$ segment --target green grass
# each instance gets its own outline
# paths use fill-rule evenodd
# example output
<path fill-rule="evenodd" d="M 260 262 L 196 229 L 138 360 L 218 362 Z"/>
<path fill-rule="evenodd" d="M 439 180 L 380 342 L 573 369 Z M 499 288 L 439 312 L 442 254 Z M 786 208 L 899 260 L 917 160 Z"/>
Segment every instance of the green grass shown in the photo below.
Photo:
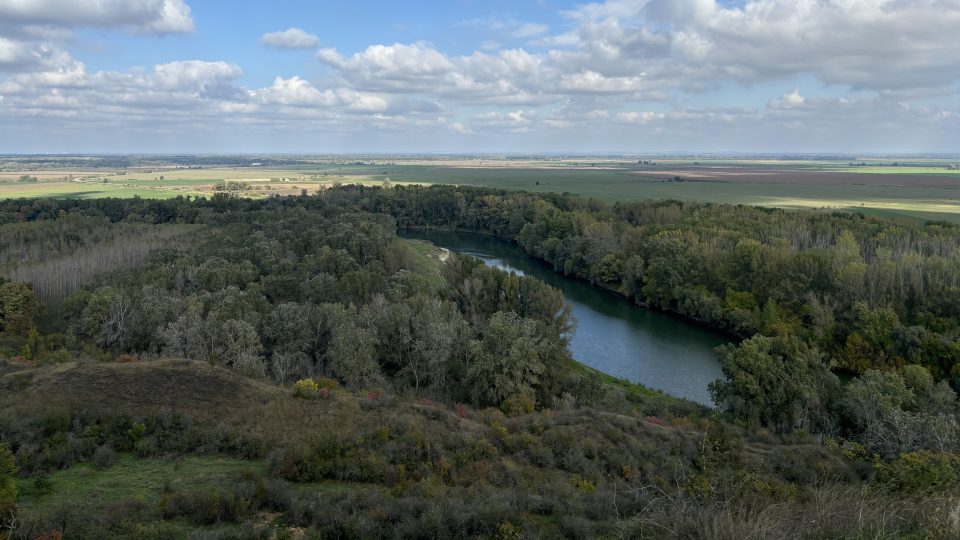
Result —
<path fill-rule="evenodd" d="M 571 359 L 568 362 L 569 368 L 575 373 L 587 376 L 593 375 L 597 377 L 603 385 L 621 390 L 631 401 L 638 402 L 652 402 L 661 403 L 665 405 L 672 405 L 684 400 L 649 388 L 640 384 L 634 383 L 626 379 L 618 378 Z"/>
<path fill-rule="evenodd" d="M 115 184 L 111 184 L 79 182 L 45 182 L 36 184 L 22 184 L 4 183 L 0 184 L 0 199 L 23 198 L 104 198 L 108 197 L 125 198 L 137 197 L 159 199 L 173 198 L 182 195 L 193 194 L 189 192 L 162 190 L 137 187 L 131 187 Z"/>
<path fill-rule="evenodd" d="M 18 502 L 28 512 L 56 506 L 68 501 L 82 500 L 105 504 L 134 500 L 155 501 L 167 486 L 178 487 L 189 490 L 213 486 L 226 486 L 238 479 L 247 470 L 259 476 L 266 475 L 266 462 L 253 462 L 219 457 L 189 456 L 173 460 L 139 459 L 131 455 L 122 455 L 116 464 L 110 468 L 99 471 L 89 464 L 79 464 L 68 469 L 54 472 L 47 476 L 51 490 L 45 494 L 40 493 L 35 485 L 36 477 L 17 480 L 19 495 Z"/>
<path fill-rule="evenodd" d="M 441 258 L 447 253 L 443 249 L 438 247 L 427 241 L 406 239 L 399 239 L 405 247 L 406 246 L 411 257 L 411 270 L 425 277 L 437 291 L 445 285 L 441 270 Z"/>
<path fill-rule="evenodd" d="M 960 170 L 950 170 L 943 166 L 938 167 L 924 166 L 900 166 L 896 167 L 886 166 L 868 166 L 861 167 L 852 167 L 848 168 L 848 172 L 857 173 L 884 174 L 896 175 L 899 174 L 921 174 L 944 175 L 951 175 L 960 176 Z"/>

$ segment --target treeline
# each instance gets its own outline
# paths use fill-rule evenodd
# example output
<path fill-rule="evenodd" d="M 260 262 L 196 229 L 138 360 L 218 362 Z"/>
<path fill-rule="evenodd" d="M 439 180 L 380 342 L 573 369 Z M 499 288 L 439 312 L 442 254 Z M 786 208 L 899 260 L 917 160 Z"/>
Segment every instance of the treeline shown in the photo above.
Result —
<path fill-rule="evenodd" d="M 112 224 L 102 219 L 64 215 L 61 219 L 13 224 L 0 228 L 0 274 L 13 281 L 30 283 L 38 298 L 48 306 L 61 302 L 96 275 L 107 271 L 136 266 L 145 261 L 152 251 L 175 242 L 189 242 L 204 232 L 202 228 L 171 224 L 160 226 L 121 223 Z"/>

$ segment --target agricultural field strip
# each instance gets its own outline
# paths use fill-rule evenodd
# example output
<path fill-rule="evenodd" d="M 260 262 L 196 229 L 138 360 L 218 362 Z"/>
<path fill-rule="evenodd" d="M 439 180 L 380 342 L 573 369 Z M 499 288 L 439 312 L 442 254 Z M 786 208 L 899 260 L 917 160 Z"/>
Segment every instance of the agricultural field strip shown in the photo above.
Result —
<path fill-rule="evenodd" d="M 414 160 L 409 162 L 350 164 L 323 164 L 278 168 L 226 167 L 111 170 L 17 171 L 0 173 L 9 180 L 0 184 L 0 198 L 31 197 L 124 197 L 167 198 L 185 195 L 210 195 L 216 182 L 234 181 L 272 188 L 242 193 L 254 197 L 310 191 L 338 183 L 378 185 L 388 178 L 392 184 L 451 184 L 546 192 L 571 192 L 608 201 L 659 198 L 792 208 L 872 209 L 895 214 L 960 219 L 960 170 L 946 170 L 948 162 L 915 166 L 877 166 L 851 167 L 848 163 L 760 160 L 657 160 L 654 167 L 618 159 L 568 159 L 552 160 Z M 13 181 L 19 174 L 35 174 L 41 181 L 31 184 Z M 74 176 L 71 182 L 62 181 L 65 176 Z"/>

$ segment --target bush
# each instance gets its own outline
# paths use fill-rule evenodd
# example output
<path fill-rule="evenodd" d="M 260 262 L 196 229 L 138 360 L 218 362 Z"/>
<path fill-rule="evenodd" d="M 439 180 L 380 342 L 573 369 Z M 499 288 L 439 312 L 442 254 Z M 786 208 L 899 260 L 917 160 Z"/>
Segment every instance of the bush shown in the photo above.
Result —
<path fill-rule="evenodd" d="M 501 405 L 501 410 L 508 416 L 515 417 L 534 412 L 536 407 L 536 403 L 532 397 L 526 394 L 515 394 L 506 398 Z"/>
<path fill-rule="evenodd" d="M 112 448 L 106 445 L 102 445 L 95 450 L 93 457 L 93 463 L 96 469 L 106 469 L 112 467 L 117 461 L 117 454 Z"/>
<path fill-rule="evenodd" d="M 889 462 L 883 462 L 878 460 L 875 466 L 877 475 L 876 481 L 891 491 L 907 493 L 955 490 L 960 486 L 960 455 L 949 453 L 938 453 L 925 450 L 901 454 Z"/>
<path fill-rule="evenodd" d="M 340 388 L 340 385 L 338 381 L 334 379 L 325 377 L 321 377 L 314 380 L 319 388 L 324 388 L 330 390 L 335 390 Z"/>
<path fill-rule="evenodd" d="M 319 387 L 318 383 L 311 379 L 300 379 L 294 385 L 294 396 L 299 398 L 310 399 L 317 397 L 319 391 Z"/>

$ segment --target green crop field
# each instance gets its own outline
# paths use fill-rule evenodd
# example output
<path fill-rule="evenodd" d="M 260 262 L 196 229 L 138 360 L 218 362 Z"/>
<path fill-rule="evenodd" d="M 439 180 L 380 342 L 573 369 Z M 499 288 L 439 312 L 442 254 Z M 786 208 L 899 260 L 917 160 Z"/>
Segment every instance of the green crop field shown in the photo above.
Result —
<path fill-rule="evenodd" d="M 530 160 L 433 158 L 397 160 L 388 163 L 299 165 L 287 167 L 227 167 L 88 170 L 70 171 L 70 179 L 55 170 L 32 172 L 42 178 L 38 183 L 15 182 L 17 172 L 0 173 L 0 198 L 35 197 L 67 198 L 126 197 L 165 198 L 188 195 L 212 195 L 218 182 L 243 182 L 252 188 L 238 193 L 251 197 L 298 194 L 305 189 L 310 192 L 339 183 L 349 184 L 382 185 L 387 178 L 391 185 L 420 184 L 450 184 L 543 192 L 570 192 L 611 202 L 624 200 L 669 199 L 792 208 L 853 209 L 873 214 L 960 221 L 960 170 L 951 170 L 947 161 L 902 161 L 902 165 L 869 160 L 862 167 L 835 160 L 708 159 L 651 159 L 652 165 L 629 160 L 594 158 Z"/>

